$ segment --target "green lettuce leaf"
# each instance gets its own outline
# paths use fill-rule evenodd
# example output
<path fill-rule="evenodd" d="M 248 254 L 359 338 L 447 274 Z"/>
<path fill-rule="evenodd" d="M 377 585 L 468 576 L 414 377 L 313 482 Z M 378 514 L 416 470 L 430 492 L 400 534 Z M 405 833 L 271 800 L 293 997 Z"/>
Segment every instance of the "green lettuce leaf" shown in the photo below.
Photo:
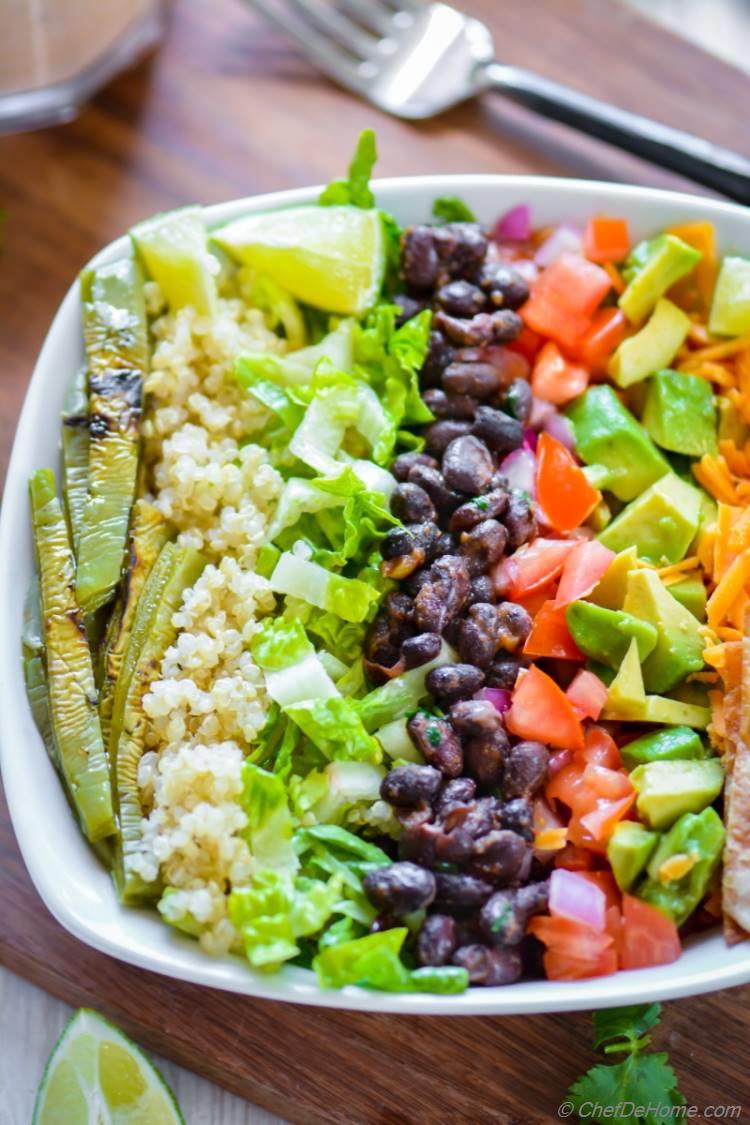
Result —
<path fill-rule="evenodd" d="M 405 927 L 398 927 L 356 939 L 326 946 L 312 962 L 322 988 L 340 988 L 349 984 L 389 991 L 426 991 L 446 993 L 464 992 L 468 984 L 468 972 L 464 969 L 452 966 L 434 969 L 409 970 L 400 959 L 400 953 L 408 931 Z"/>
<path fill-rule="evenodd" d="M 249 305 L 264 311 L 267 326 L 273 330 L 281 327 L 291 350 L 302 349 L 306 341 L 306 326 L 300 307 L 295 298 L 267 275 L 259 274 L 247 268 L 240 271 L 240 281 L 243 297 Z"/>
<path fill-rule="evenodd" d="M 372 310 L 363 325 L 356 327 L 354 335 L 354 358 L 356 370 L 366 379 L 382 403 L 385 411 L 392 423 L 395 435 L 404 424 L 415 425 L 428 423 L 435 418 L 423 401 L 420 393 L 418 375 L 427 354 L 432 316 L 430 310 L 424 310 L 397 329 L 396 320 L 400 310 L 396 305 L 381 303 Z"/>
<path fill-rule="evenodd" d="M 307 636 L 305 629 L 299 621 L 276 618 L 263 620 L 260 630 L 252 639 L 250 646 L 252 654 L 257 664 L 265 671 L 279 671 L 300 662 L 306 657 L 314 653 L 314 647 Z"/>
<path fill-rule="evenodd" d="M 266 867 L 286 873 L 295 872 L 298 862 L 293 843 L 293 823 L 288 804 L 286 789 L 283 780 L 279 777 L 246 760 L 242 768 L 243 792 L 240 804 L 247 815 L 248 823 L 245 834 L 250 850 L 259 867 Z"/>
<path fill-rule="evenodd" d="M 318 823 L 337 826 L 343 823 L 347 815 L 359 805 L 369 806 L 379 800 L 381 783 L 386 772 L 382 766 L 366 761 L 337 760 L 331 762 L 321 771 L 312 771 L 302 783 L 302 787 L 312 798 L 308 804 L 307 815 L 314 817 Z"/>
<path fill-rule="evenodd" d="M 459 196 L 442 196 L 435 199 L 432 208 L 432 214 L 435 219 L 448 223 L 457 222 L 476 222 L 476 215 Z"/>
<path fill-rule="evenodd" d="M 372 171 L 377 159 L 377 148 L 374 130 L 368 128 L 362 131 L 358 139 L 354 154 L 350 163 L 347 178 L 334 180 L 320 194 L 318 202 L 320 206 L 349 205 L 365 209 L 374 208 L 375 200 L 369 186 Z"/>
<path fill-rule="evenodd" d="M 329 572 L 323 567 L 292 552 L 284 552 L 279 559 L 269 580 L 271 588 L 275 593 L 293 596 L 321 609 L 334 614 L 346 621 L 356 623 L 365 621 L 370 617 L 380 599 L 380 591 L 368 582 L 358 578 L 349 578 Z"/>
<path fill-rule="evenodd" d="M 427 694 L 426 677 L 430 670 L 443 664 L 454 662 L 455 652 L 443 641 L 441 651 L 435 660 L 401 674 L 371 692 L 362 699 L 354 702 L 365 727 L 369 731 L 373 731 L 415 712 Z"/>
<path fill-rule="evenodd" d="M 326 699 L 313 698 L 290 705 L 285 709 L 288 716 L 328 760 L 335 761 L 340 760 L 379 762 L 382 757 L 382 750 L 376 739 L 366 731 L 355 704 L 352 700 L 339 697 L 334 697 Z"/>
<path fill-rule="evenodd" d="M 257 663 L 265 673 L 266 688 L 270 697 L 285 711 L 289 705 L 307 699 L 317 698 L 324 699 L 338 695 L 337 688 L 321 662 L 300 621 L 282 617 L 264 621 L 261 628 L 251 642 L 251 651 Z"/>
<path fill-rule="evenodd" d="M 348 318 L 341 321 L 338 326 L 315 344 L 280 356 L 264 353 L 248 353 L 235 360 L 234 375 L 238 382 L 251 391 L 258 381 L 266 380 L 284 388 L 304 388 L 310 383 L 313 373 L 322 361 L 326 360 L 332 369 L 346 373 L 353 370 L 353 340 L 356 321 Z"/>

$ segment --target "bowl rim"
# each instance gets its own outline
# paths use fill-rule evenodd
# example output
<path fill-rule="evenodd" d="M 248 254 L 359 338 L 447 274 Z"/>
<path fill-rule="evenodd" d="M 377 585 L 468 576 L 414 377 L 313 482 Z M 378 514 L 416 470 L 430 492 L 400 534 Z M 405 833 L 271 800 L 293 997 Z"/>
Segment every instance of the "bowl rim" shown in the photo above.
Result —
<path fill-rule="evenodd" d="M 0 635 L 0 763 L 10 815 L 20 850 L 35 889 L 58 922 L 81 941 L 124 962 L 182 980 L 247 995 L 339 1009 L 410 1014 L 523 1014 L 598 1008 L 698 994 L 750 981 L 750 949 L 726 948 L 719 964 L 665 973 L 672 966 L 633 971 L 582 982 L 524 981 L 506 988 L 471 989 L 459 996 L 406 993 L 378 993 L 351 986 L 341 990 L 321 990 L 310 972 L 290 966 L 273 977 L 254 972 L 239 958 L 212 959 L 187 938 L 171 931 L 161 950 L 129 945 L 126 927 L 94 926 L 77 911 L 69 895 L 49 877 L 35 839 L 39 822 L 23 810 L 24 771 L 34 772 L 12 753 L 20 731 L 20 715 L 28 710 L 24 693 L 16 691 L 20 677 L 19 638 L 12 628 Z M 388 197 L 414 195 L 423 201 L 434 195 L 479 187 L 498 188 L 500 198 L 519 192 L 559 193 L 560 211 L 572 200 L 586 200 L 600 207 L 664 204 L 688 205 L 695 219 L 725 217 L 746 222 L 750 237 L 750 212 L 738 204 L 683 192 L 599 181 L 517 174 L 445 174 L 374 179 L 372 186 L 379 203 L 388 207 Z M 21 515 L 26 493 L 25 447 L 33 442 L 35 421 L 45 413 L 44 390 L 50 378 L 46 374 L 67 325 L 81 323 L 76 277 L 56 312 L 36 360 L 20 413 L 8 465 L 0 521 L 0 604 L 13 604 L 10 561 L 20 534 L 28 537 L 28 519 Z M 210 227 L 246 213 L 314 203 L 321 188 L 319 184 L 245 197 L 205 206 L 204 212 Z M 130 246 L 126 233 L 103 247 L 88 263 L 96 266 L 121 255 Z M 714 931 L 691 942 L 692 951 L 722 940 Z M 155 912 L 122 908 L 130 919 Z M 37 735 L 36 760 L 47 757 Z"/>

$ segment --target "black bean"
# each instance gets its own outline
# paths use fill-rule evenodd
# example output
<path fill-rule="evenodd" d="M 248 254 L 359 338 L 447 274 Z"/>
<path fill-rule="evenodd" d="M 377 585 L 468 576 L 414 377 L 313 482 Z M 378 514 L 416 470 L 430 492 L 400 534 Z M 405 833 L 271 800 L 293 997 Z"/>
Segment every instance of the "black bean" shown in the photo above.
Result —
<path fill-rule="evenodd" d="M 445 514 L 449 513 L 461 503 L 461 496 L 447 486 L 441 473 L 436 469 L 422 465 L 417 465 L 412 468 L 409 475 L 410 482 L 417 484 L 428 494 L 438 511 Z"/>
<path fill-rule="evenodd" d="M 473 363 L 459 362 L 453 362 L 445 370 L 442 375 L 442 385 L 448 395 L 469 395 L 479 399 L 488 398 L 496 392 L 500 385 L 500 376 L 498 370 L 490 364 L 478 362 Z"/>
<path fill-rule="evenodd" d="M 427 303 L 423 300 L 415 298 L 405 293 L 394 294 L 392 300 L 393 304 L 397 305 L 400 311 L 396 318 L 396 323 L 399 327 L 422 311 L 427 307 Z"/>
<path fill-rule="evenodd" d="M 403 641 L 401 648 L 401 654 L 406 668 L 410 669 L 418 667 L 435 659 L 439 654 L 441 647 L 441 637 L 435 633 L 422 633 Z"/>
<path fill-rule="evenodd" d="M 405 523 L 414 523 L 436 519 L 436 511 L 433 503 L 428 494 L 418 485 L 408 481 L 398 484 L 391 496 L 391 512 Z"/>
<path fill-rule="evenodd" d="M 435 913 L 427 916 L 424 921 L 417 940 L 417 959 L 420 965 L 427 966 L 442 966 L 448 964 L 456 947 L 456 927 L 454 919 L 448 915 Z"/>
<path fill-rule="evenodd" d="M 476 791 L 476 785 L 473 779 L 464 776 L 445 783 L 436 800 L 434 806 L 438 815 L 444 814 L 455 805 L 469 802 L 474 798 Z"/>
<path fill-rule="evenodd" d="M 499 826 L 512 830 L 530 842 L 534 840 L 533 819 L 533 809 L 530 801 L 526 797 L 522 797 L 503 802 L 500 808 L 499 817 Z"/>
<path fill-rule="evenodd" d="M 451 315 L 462 317 L 470 317 L 484 310 L 487 304 L 487 296 L 480 288 L 466 280 L 455 280 L 440 287 L 437 291 L 434 298 L 436 305 Z"/>
<path fill-rule="evenodd" d="M 453 778 L 460 776 L 463 769 L 463 752 L 457 735 L 447 720 L 419 711 L 407 722 L 407 729 L 412 740 L 428 764 L 435 767 L 444 777 Z"/>
<path fill-rule="evenodd" d="M 452 963 L 467 969 L 470 984 L 486 986 L 500 986 L 514 983 L 521 977 L 523 969 L 521 954 L 517 947 L 513 946 L 497 949 L 491 949 L 479 943 L 459 947 L 453 954 Z"/>
<path fill-rule="evenodd" d="M 503 718 L 489 700 L 469 699 L 456 703 L 451 707 L 449 715 L 452 725 L 461 737 L 472 739 L 504 729 Z"/>
<path fill-rule="evenodd" d="M 424 432 L 425 448 L 432 453 L 440 455 L 451 441 L 470 432 L 472 424 L 468 421 L 449 419 L 445 419 L 432 423 Z"/>
<path fill-rule="evenodd" d="M 466 559 L 470 574 L 473 578 L 486 573 L 502 558 L 507 542 L 507 532 L 503 524 L 493 519 L 486 519 L 461 536 L 460 555 Z"/>
<path fill-rule="evenodd" d="M 512 656 L 503 654 L 496 657 L 486 672 L 486 683 L 488 687 L 500 688 L 510 691 L 514 688 L 521 666 L 520 660 Z"/>
<path fill-rule="evenodd" d="M 548 905 L 549 889 L 549 880 L 545 879 L 539 882 L 528 884 L 519 888 L 516 892 L 519 907 L 525 911 L 528 917 L 534 914 L 546 911 Z"/>
<path fill-rule="evenodd" d="M 503 518 L 503 522 L 508 533 L 508 545 L 511 550 L 515 550 L 529 540 L 535 536 L 537 528 L 535 517 L 530 499 L 522 493 L 516 490 L 511 490 L 509 497 L 509 503 Z"/>
<path fill-rule="evenodd" d="M 457 532 L 467 531 L 486 519 L 495 519 L 502 516 L 507 506 L 508 500 L 507 490 L 500 488 L 484 494 L 462 505 L 453 512 L 449 522 L 449 530 Z"/>
<path fill-rule="evenodd" d="M 542 743 L 534 741 L 522 741 L 513 746 L 507 758 L 503 782 L 503 793 L 506 798 L 520 797 L 534 794 L 545 781 L 549 759 L 549 751 Z"/>
<path fill-rule="evenodd" d="M 420 225 L 405 229 L 402 238 L 402 266 L 404 277 L 408 285 L 418 290 L 431 290 L 436 284 L 440 262 L 434 232 L 430 227 Z"/>
<path fill-rule="evenodd" d="M 509 653 L 513 653 L 520 650 L 528 637 L 532 626 L 532 620 L 528 612 L 523 606 L 505 600 L 495 607 L 497 616 L 498 628 L 498 647 Z"/>
<path fill-rule="evenodd" d="M 370 933 L 379 933 L 391 929 L 400 927 L 403 923 L 398 917 L 391 913 L 381 913 L 375 917 L 369 927 Z"/>
<path fill-rule="evenodd" d="M 503 890 L 492 895 L 480 910 L 479 922 L 483 938 L 492 945 L 515 945 L 521 941 L 525 933 L 527 914 L 523 909 L 519 909 L 516 890 Z"/>
<path fill-rule="evenodd" d="M 380 788 L 380 796 L 386 801 L 395 806 L 407 808 L 413 808 L 424 802 L 429 802 L 436 796 L 443 779 L 439 771 L 430 766 L 410 763 L 402 766 L 395 767 L 383 778 Z"/>
<path fill-rule="evenodd" d="M 414 603 L 412 599 L 401 591 L 391 591 L 385 596 L 382 607 L 382 611 L 393 621 L 403 624 L 412 622 L 414 615 Z"/>
<path fill-rule="evenodd" d="M 417 865 L 407 861 L 402 861 L 374 869 L 366 874 L 363 880 L 363 888 L 370 902 L 378 909 L 400 916 L 428 906 L 434 899 L 436 891 L 435 879 L 432 873 Z"/>
<path fill-rule="evenodd" d="M 453 912 L 464 912 L 480 907 L 492 893 L 494 889 L 493 885 L 481 878 L 465 874 L 441 872 L 435 872 L 436 889 L 435 904 Z"/>
<path fill-rule="evenodd" d="M 498 308 L 502 307 L 516 310 L 526 301 L 529 295 L 529 288 L 527 283 L 517 271 L 501 263 L 487 263 L 483 265 L 479 282 L 480 286 L 489 296 L 490 301 Z"/>
<path fill-rule="evenodd" d="M 483 345 L 502 344 L 516 339 L 521 330 L 523 323 L 517 313 L 508 309 L 501 309 L 491 313 L 481 312 L 470 318 L 453 317 L 442 311 L 435 313 L 434 326 L 443 332 L 450 342 L 458 346 L 478 347 Z"/>
<path fill-rule="evenodd" d="M 365 657 L 368 662 L 386 668 L 396 664 L 400 659 L 400 647 L 404 638 L 402 625 L 381 613 L 373 622 L 368 630 L 365 645 Z"/>
<path fill-rule="evenodd" d="M 479 786 L 484 789 L 497 789 L 503 781 L 504 762 L 508 749 L 508 737 L 502 728 L 471 739 L 464 745 L 465 771 L 476 779 Z"/>
<path fill-rule="evenodd" d="M 435 862 L 435 842 L 441 833 L 441 828 L 424 817 L 420 817 L 420 809 L 408 818 L 399 817 L 402 823 L 402 829 L 398 844 L 398 855 L 400 860 L 415 862 L 425 867 L 432 867 Z M 425 807 L 428 817 L 431 811 Z"/>
<path fill-rule="evenodd" d="M 469 607 L 467 615 L 459 624 L 457 645 L 460 658 L 463 662 L 474 664 L 483 669 L 487 669 L 492 662 L 498 646 L 498 632 L 495 606 L 488 603 L 478 603 Z"/>
<path fill-rule="evenodd" d="M 444 390 L 437 388 L 431 388 L 422 395 L 425 404 L 430 409 L 437 419 L 466 420 L 470 421 L 474 418 L 478 404 L 478 400 L 466 395 L 448 395 Z"/>
<path fill-rule="evenodd" d="M 462 802 L 454 802 L 439 814 L 439 822 L 446 833 L 452 834 L 459 829 L 468 836 L 471 840 L 475 840 L 487 834 L 496 826 L 497 808 L 503 804 L 493 797 L 483 797 Z"/>
<path fill-rule="evenodd" d="M 448 365 L 452 362 L 455 352 L 441 332 L 432 330 L 430 333 L 427 352 L 419 376 L 420 387 L 424 389 L 438 386 L 443 372 Z"/>
<path fill-rule="evenodd" d="M 457 555 L 445 555 L 435 561 L 429 571 L 429 581 L 422 585 L 415 598 L 415 622 L 419 631 L 442 633 L 445 627 L 463 608 L 468 598 L 470 590 L 469 572 L 466 562 Z"/>
<path fill-rule="evenodd" d="M 494 452 L 499 455 L 504 455 L 520 448 L 523 442 L 523 425 L 517 419 L 502 411 L 486 405 L 477 407 L 472 432 L 479 438 Z"/>
<path fill-rule="evenodd" d="M 424 567 L 413 572 L 404 579 L 402 585 L 402 589 L 412 598 L 416 598 L 421 588 L 430 582 L 430 568 Z"/>
<path fill-rule="evenodd" d="M 525 379 L 517 378 L 512 381 L 504 393 L 502 400 L 502 410 L 517 420 L 524 426 L 528 425 L 533 405 L 533 396 L 529 382 Z"/>
<path fill-rule="evenodd" d="M 494 604 L 496 600 L 493 579 L 488 575 L 481 575 L 472 579 L 471 586 L 471 592 L 469 601 L 469 605 L 483 603 Z"/>
<path fill-rule="evenodd" d="M 430 467 L 437 470 L 439 465 L 435 458 L 425 453 L 415 452 L 409 452 L 398 455 L 391 467 L 391 472 L 398 481 L 402 482 L 407 480 L 411 469 L 416 465 L 422 465 Z"/>
<path fill-rule="evenodd" d="M 477 223 L 469 222 L 454 222 L 431 228 L 439 259 L 439 284 L 444 284 L 453 277 L 472 277 L 476 275 L 486 256 L 488 244 L 485 236 Z"/>
<path fill-rule="evenodd" d="M 439 537 L 435 540 L 431 550 L 431 557 L 436 560 L 439 558 L 447 555 L 456 556 L 458 545 L 454 536 L 449 532 L 442 532 Z"/>
<path fill-rule="evenodd" d="M 380 543 L 380 551 L 383 558 L 389 560 L 408 553 L 413 550 L 416 545 L 414 537 L 409 529 L 401 527 L 394 527 L 384 536 Z"/>
<path fill-rule="evenodd" d="M 482 686 L 484 681 L 483 671 L 470 664 L 446 664 L 433 669 L 427 674 L 426 685 L 428 690 L 441 707 L 449 707 L 460 700 L 470 699 Z"/>
<path fill-rule="evenodd" d="M 494 466 L 491 454 L 484 443 L 471 434 L 454 439 L 448 446 L 443 454 L 442 469 L 444 480 L 449 488 L 475 496 L 484 492 L 488 489 L 494 473 Z"/>
<path fill-rule="evenodd" d="M 461 864 L 469 859 L 472 853 L 474 842 L 472 835 L 460 825 L 450 830 L 440 831 L 435 840 L 435 863 Z"/>
<path fill-rule="evenodd" d="M 499 829 L 491 832 L 476 841 L 470 867 L 472 874 L 502 886 L 523 882 L 528 876 L 532 858 L 532 851 L 529 843 L 516 833 L 506 829 Z"/>

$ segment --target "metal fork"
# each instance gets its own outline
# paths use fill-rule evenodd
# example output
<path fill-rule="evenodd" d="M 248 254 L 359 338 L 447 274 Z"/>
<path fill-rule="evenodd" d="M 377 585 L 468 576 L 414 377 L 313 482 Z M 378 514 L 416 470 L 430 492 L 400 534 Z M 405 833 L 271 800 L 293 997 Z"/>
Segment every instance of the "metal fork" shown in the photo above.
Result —
<path fill-rule="evenodd" d="M 494 44 L 487 26 L 444 3 L 421 4 L 418 0 L 339 0 L 336 8 L 324 0 L 246 0 L 250 5 L 287 36 L 328 76 L 390 114 L 409 119 L 426 119 L 464 100 L 489 90 L 497 90 L 513 101 L 690 178 L 743 203 L 750 203 L 750 159 L 690 134 L 601 101 L 522 68 L 495 62 Z"/>

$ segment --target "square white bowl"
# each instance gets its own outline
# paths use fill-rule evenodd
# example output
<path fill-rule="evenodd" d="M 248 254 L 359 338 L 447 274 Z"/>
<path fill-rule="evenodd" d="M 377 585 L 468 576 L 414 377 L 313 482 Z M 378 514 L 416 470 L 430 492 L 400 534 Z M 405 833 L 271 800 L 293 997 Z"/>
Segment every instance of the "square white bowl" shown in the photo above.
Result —
<path fill-rule="evenodd" d="M 35 726 L 26 700 L 21 663 L 21 638 L 23 599 L 34 567 L 28 510 L 27 481 L 36 468 L 59 465 L 60 412 L 67 383 L 83 359 L 78 285 L 75 279 L 53 322 L 38 359 L 21 414 L 8 472 L 0 524 L 0 763 L 14 829 L 31 878 L 48 908 L 65 928 L 86 943 L 124 961 L 180 979 L 246 995 L 344 1009 L 411 1014 L 512 1014 L 595 1008 L 693 995 L 750 981 L 750 943 L 728 948 L 718 930 L 688 941 L 682 957 L 671 965 L 579 982 L 526 981 L 508 987 L 474 988 L 459 996 L 384 993 L 349 987 L 340 991 L 321 991 L 312 972 L 290 966 L 273 976 L 255 972 L 238 957 L 209 958 L 197 944 L 166 926 L 155 911 L 121 906 L 108 877 L 81 837 Z M 427 220 L 435 196 L 457 193 L 488 224 L 514 204 L 529 202 L 536 225 L 564 221 L 582 223 L 595 212 L 626 216 L 634 238 L 647 237 L 676 222 L 706 219 L 715 223 L 722 252 L 750 252 L 750 213 L 738 205 L 652 189 L 604 183 L 521 176 L 438 175 L 378 181 L 375 186 L 379 205 L 393 212 L 402 224 Z M 320 189 L 307 188 L 229 202 L 205 209 L 209 224 L 216 225 L 245 213 L 314 202 Z M 124 236 L 103 249 L 93 262 L 100 264 L 130 252 Z"/>

